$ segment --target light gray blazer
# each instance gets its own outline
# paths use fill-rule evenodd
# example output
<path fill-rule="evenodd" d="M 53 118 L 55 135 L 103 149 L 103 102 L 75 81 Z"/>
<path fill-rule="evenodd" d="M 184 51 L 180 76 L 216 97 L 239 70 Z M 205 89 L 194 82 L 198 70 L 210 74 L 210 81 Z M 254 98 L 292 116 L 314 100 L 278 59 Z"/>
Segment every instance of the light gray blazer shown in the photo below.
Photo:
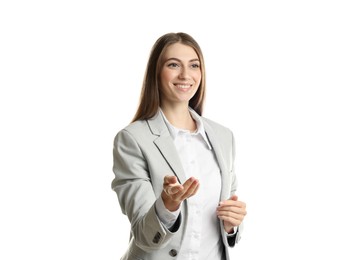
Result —
<path fill-rule="evenodd" d="M 186 179 L 185 173 L 174 144 L 167 127 L 161 114 L 157 113 L 154 117 L 148 120 L 136 121 L 120 131 L 116 136 L 114 142 L 113 156 L 114 160 L 113 169 L 115 177 L 112 183 L 112 189 L 116 192 L 123 213 L 127 215 L 131 224 L 130 243 L 127 251 L 121 259 L 126 260 L 142 259 L 147 260 L 159 260 L 178 259 L 178 254 L 180 250 L 185 231 L 188 208 L 188 200 L 184 201 L 181 208 L 181 213 L 176 223 L 171 231 L 165 228 L 157 216 L 154 205 L 156 200 L 161 194 L 163 187 L 164 176 L 174 174 L 178 179 L 180 183 L 184 183 Z M 221 171 L 222 188 L 220 196 L 221 200 L 227 200 L 236 190 L 237 182 L 234 170 L 234 140 L 232 132 L 228 128 L 202 117 L 205 130 L 214 152 Z M 227 248 L 235 245 L 240 238 L 240 226 L 235 236 L 227 238 L 221 220 L 220 223 L 221 234 L 227 260 L 229 256 Z"/>

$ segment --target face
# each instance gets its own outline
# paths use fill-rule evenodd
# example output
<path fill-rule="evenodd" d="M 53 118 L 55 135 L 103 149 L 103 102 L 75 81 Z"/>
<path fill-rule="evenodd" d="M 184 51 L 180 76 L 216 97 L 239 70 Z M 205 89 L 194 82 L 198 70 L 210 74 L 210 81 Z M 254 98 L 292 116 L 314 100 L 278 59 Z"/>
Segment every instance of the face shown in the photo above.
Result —
<path fill-rule="evenodd" d="M 168 46 L 162 60 L 162 68 L 160 74 L 160 82 L 161 84 L 160 89 L 162 97 L 161 102 L 163 106 L 180 104 L 187 105 L 189 101 L 197 91 L 201 81 L 201 73 L 200 62 L 197 54 L 192 47 L 178 43 Z"/>

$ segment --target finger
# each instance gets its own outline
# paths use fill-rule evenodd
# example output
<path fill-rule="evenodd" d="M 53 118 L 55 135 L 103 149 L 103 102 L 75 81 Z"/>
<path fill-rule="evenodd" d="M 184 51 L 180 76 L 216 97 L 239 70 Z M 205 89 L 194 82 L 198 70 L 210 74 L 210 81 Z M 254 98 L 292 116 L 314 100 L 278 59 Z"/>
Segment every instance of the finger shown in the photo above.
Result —
<path fill-rule="evenodd" d="M 234 202 L 238 201 L 238 196 L 234 194 L 235 195 L 232 195 L 229 199 L 219 202 L 222 203 L 224 203 L 222 204 L 227 203 L 234 204 Z"/>
<path fill-rule="evenodd" d="M 242 218 L 247 214 L 246 210 L 236 209 L 232 210 L 218 209 L 217 210 L 217 215 L 221 216 L 225 216 L 232 217 L 238 219 Z"/>
<path fill-rule="evenodd" d="M 246 204 L 243 202 L 239 201 L 227 200 L 229 201 L 224 201 L 220 202 L 218 208 L 217 206 L 217 211 L 220 212 L 233 212 L 240 215 L 245 216 L 247 213 L 246 208 Z"/>
<path fill-rule="evenodd" d="M 164 184 L 169 185 L 167 184 L 172 184 L 177 183 L 177 179 L 176 176 L 170 175 L 166 175 L 164 178 Z"/>
<path fill-rule="evenodd" d="M 247 213 L 248 212 L 244 209 L 234 207 L 236 208 L 228 208 L 224 207 L 226 208 L 217 208 L 217 213 L 220 215 L 228 215 L 232 214 L 242 216 L 242 217 L 246 215 Z"/>
<path fill-rule="evenodd" d="M 219 207 L 230 206 L 244 208 L 246 208 L 246 204 L 244 202 L 240 201 L 228 200 L 224 200 L 226 201 L 222 201 L 219 203 Z"/>
<path fill-rule="evenodd" d="M 219 211 L 218 210 L 217 215 L 220 217 L 224 218 L 226 220 L 230 219 L 231 220 L 239 220 L 243 218 L 243 216 L 244 215 L 233 212 L 225 211 Z"/>
<path fill-rule="evenodd" d="M 199 184 L 198 180 L 195 180 L 191 186 L 186 190 L 184 192 L 183 196 L 180 198 L 183 200 L 188 198 L 196 194 L 198 190 L 200 185 Z"/>
<path fill-rule="evenodd" d="M 180 189 L 181 188 L 172 188 L 175 186 L 180 186 L 176 177 L 177 176 L 170 175 L 166 175 L 164 178 L 163 189 L 165 193 L 169 195 L 177 193 Z"/>
<path fill-rule="evenodd" d="M 238 196 L 236 195 L 232 195 L 229 199 L 229 200 L 238 201 Z"/>
<path fill-rule="evenodd" d="M 193 193 L 198 191 L 195 189 L 198 188 L 199 184 L 199 182 L 196 178 L 192 177 L 191 176 L 183 185 L 183 190 L 180 192 L 179 197 L 180 200 L 183 200 L 195 194 Z"/>
<path fill-rule="evenodd" d="M 229 206 L 225 206 L 221 207 L 217 207 L 217 212 L 221 212 L 219 213 L 224 214 L 227 212 L 229 212 L 237 214 L 244 216 L 247 214 L 246 208 L 237 207 Z"/>
<path fill-rule="evenodd" d="M 169 196 L 177 193 L 184 189 L 182 185 L 178 183 L 168 184 L 164 183 L 163 186 L 163 190 L 168 196 L 169 194 Z"/>
<path fill-rule="evenodd" d="M 238 220 L 226 217 L 227 216 L 218 216 L 219 219 L 225 222 L 223 223 L 229 225 L 231 226 L 234 227 L 240 226 L 243 220 Z"/>
<path fill-rule="evenodd" d="M 191 196 L 195 195 L 198 191 L 200 186 L 199 182 L 196 183 L 198 184 L 192 187 L 193 188 L 194 188 L 192 191 L 191 195 L 189 196 Z"/>
<path fill-rule="evenodd" d="M 183 184 L 184 188 L 187 189 L 194 183 L 196 183 L 194 182 L 198 180 L 197 179 L 193 177 L 191 177 L 184 183 Z"/>
<path fill-rule="evenodd" d="M 170 185 L 166 188 L 167 192 L 167 194 L 172 195 L 174 195 L 182 191 L 183 191 L 184 187 L 182 185 L 178 184 L 172 184 Z"/>
<path fill-rule="evenodd" d="M 227 213 L 229 214 L 222 214 L 218 213 L 217 215 L 220 220 L 222 220 L 228 224 L 232 225 L 233 226 L 239 226 L 242 222 L 245 216 L 243 215 L 236 214 L 231 212 Z"/>

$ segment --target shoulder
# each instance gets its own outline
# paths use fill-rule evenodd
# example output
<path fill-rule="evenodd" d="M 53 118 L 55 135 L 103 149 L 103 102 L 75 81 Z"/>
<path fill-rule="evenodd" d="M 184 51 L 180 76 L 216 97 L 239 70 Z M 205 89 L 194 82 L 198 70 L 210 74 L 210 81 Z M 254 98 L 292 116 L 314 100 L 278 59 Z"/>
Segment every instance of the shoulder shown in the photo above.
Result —
<path fill-rule="evenodd" d="M 132 139 L 136 140 L 140 138 L 141 137 L 146 136 L 147 133 L 150 132 L 146 120 L 139 120 L 129 124 L 118 131 L 115 137 L 115 140 L 120 142 L 120 141 L 124 142 L 128 139 Z"/>
<path fill-rule="evenodd" d="M 122 129 L 121 131 L 126 131 L 132 133 L 138 133 L 140 131 L 145 131 L 146 128 L 148 128 L 148 125 L 146 120 L 139 120 L 131 123 Z"/>
<path fill-rule="evenodd" d="M 148 119 L 142 120 L 138 120 L 131 123 L 122 129 L 119 133 L 126 133 L 131 136 L 139 140 L 152 139 L 150 138 L 155 139 L 157 135 L 158 136 L 163 135 L 168 135 L 168 130 L 166 125 L 161 114 L 157 112 L 154 116 Z"/>
<path fill-rule="evenodd" d="M 207 118 L 203 117 L 201 117 L 201 119 L 203 123 L 205 128 L 209 128 L 211 129 L 215 132 L 219 134 L 226 134 L 231 135 L 233 134 L 230 128 L 227 127 L 217 122 Z"/>

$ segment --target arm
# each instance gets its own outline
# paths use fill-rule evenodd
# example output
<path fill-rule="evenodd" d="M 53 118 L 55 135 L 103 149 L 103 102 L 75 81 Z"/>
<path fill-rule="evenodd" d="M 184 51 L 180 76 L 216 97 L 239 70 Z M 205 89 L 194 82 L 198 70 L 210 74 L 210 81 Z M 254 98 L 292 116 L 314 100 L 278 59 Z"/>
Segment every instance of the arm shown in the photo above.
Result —
<path fill-rule="evenodd" d="M 243 220 L 246 214 L 246 205 L 243 201 L 238 201 L 238 197 L 235 195 L 237 188 L 237 181 L 236 176 L 234 170 L 235 148 L 235 144 L 233 134 L 231 134 L 232 142 L 230 157 L 230 165 L 231 183 L 230 198 L 226 200 L 220 202 L 217 211 L 217 216 L 223 221 L 224 229 L 227 234 L 227 239 L 229 246 L 233 247 L 240 239 L 240 234 L 243 224 Z"/>
<path fill-rule="evenodd" d="M 112 188 L 117 194 L 120 205 L 123 213 L 127 215 L 129 219 L 136 244 L 145 251 L 155 250 L 164 247 L 170 240 L 174 233 L 169 231 L 160 221 L 156 213 L 155 206 L 156 198 L 151 181 L 150 174 L 147 162 L 140 147 L 134 137 L 127 130 L 122 130 L 115 138 L 114 142 L 113 157 L 113 169 L 115 177 L 112 183 Z M 179 218 L 174 226 L 174 230 L 178 230 L 180 222 Z"/>
<path fill-rule="evenodd" d="M 247 213 L 246 210 L 246 205 L 244 202 L 238 201 L 238 196 L 234 195 L 226 201 L 221 201 L 217 209 L 217 214 L 220 219 L 223 220 L 225 232 L 227 233 L 227 238 L 229 246 L 233 247 L 237 243 L 240 238 L 240 233 L 244 218 Z"/>

